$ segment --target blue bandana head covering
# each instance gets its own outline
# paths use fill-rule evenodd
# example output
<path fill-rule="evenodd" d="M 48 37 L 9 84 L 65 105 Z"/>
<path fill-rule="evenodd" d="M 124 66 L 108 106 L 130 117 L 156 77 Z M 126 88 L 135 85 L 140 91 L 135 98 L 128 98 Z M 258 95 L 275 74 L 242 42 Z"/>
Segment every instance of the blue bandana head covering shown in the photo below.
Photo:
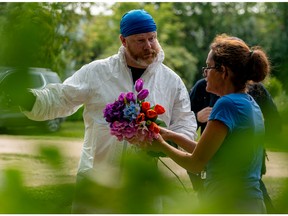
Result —
<path fill-rule="evenodd" d="M 120 23 L 120 31 L 123 36 L 126 37 L 130 35 L 144 33 L 151 32 L 155 32 L 157 28 L 155 23 L 152 17 L 149 13 L 144 10 L 132 10 L 123 15 L 123 16 Z"/>

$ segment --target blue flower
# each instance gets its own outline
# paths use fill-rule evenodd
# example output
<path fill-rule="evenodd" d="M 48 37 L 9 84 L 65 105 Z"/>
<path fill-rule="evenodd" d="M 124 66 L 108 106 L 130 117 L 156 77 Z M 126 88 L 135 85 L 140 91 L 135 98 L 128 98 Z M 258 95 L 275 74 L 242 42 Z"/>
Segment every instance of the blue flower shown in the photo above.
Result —
<path fill-rule="evenodd" d="M 139 104 L 135 104 L 132 100 L 130 103 L 131 104 L 127 104 L 124 109 L 123 111 L 124 115 L 124 118 L 129 119 L 127 120 L 131 121 L 135 120 L 140 112 L 140 108 Z"/>

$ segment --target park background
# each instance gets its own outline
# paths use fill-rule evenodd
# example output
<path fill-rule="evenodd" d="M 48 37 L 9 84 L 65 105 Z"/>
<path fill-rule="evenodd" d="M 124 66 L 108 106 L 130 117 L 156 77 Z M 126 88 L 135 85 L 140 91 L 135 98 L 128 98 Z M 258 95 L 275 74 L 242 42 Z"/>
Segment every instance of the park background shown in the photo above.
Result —
<path fill-rule="evenodd" d="M 217 34 L 226 33 L 241 38 L 251 46 L 262 46 L 270 58 L 272 69 L 271 75 L 264 83 L 271 94 L 279 110 L 283 126 L 283 132 L 279 135 L 270 137 L 265 144 L 270 152 L 287 152 L 288 98 L 287 94 L 288 86 L 288 15 L 288 3 L 284 2 L 140 2 L 117 2 L 113 3 L 95 2 L 91 3 L 74 2 L 0 2 L 0 66 L 41 67 L 49 68 L 58 73 L 63 80 L 72 74 L 82 66 L 96 59 L 104 58 L 117 53 L 120 45 L 119 34 L 119 23 L 123 14 L 131 9 L 142 8 L 148 11 L 154 18 L 157 25 L 158 39 L 165 53 L 165 63 L 180 75 L 189 91 L 202 74 L 201 69 L 205 64 L 210 42 Z M 39 155 L 0 153 L 2 161 L 0 184 L 0 213 L 69 213 L 73 194 L 74 180 L 78 157 L 68 158 L 54 145 L 44 145 L 56 142 L 67 141 L 66 151 L 69 147 L 69 142 L 82 141 L 84 129 L 82 118 L 82 108 L 76 114 L 67 118 L 59 132 L 51 134 L 44 134 L 34 130 L 27 135 L 25 130 L 6 134 L 0 134 L 0 138 L 15 138 L 21 140 L 39 140 Z M 97 193 L 108 195 L 102 200 L 117 199 L 118 205 L 111 205 L 111 211 L 129 213 L 150 213 L 148 208 L 143 209 L 137 205 L 132 195 L 139 189 L 137 183 L 134 189 L 129 181 L 129 185 L 120 193 L 109 188 L 98 188 Z M 189 190 L 189 200 L 178 180 L 172 175 L 172 184 L 176 187 L 170 187 L 167 197 L 172 196 L 181 201 L 177 205 L 168 198 L 166 213 L 192 213 L 196 211 L 191 203 L 196 199 L 188 179 L 182 179 Z M 271 177 L 265 179 L 276 205 L 281 213 L 288 213 L 286 202 L 288 197 L 287 176 Z M 39 164 L 27 174 L 27 167 L 21 169 L 13 167 L 15 160 L 29 167 L 28 163 Z M 37 175 L 44 184 L 29 184 L 29 176 Z M 148 192 L 141 198 L 141 203 L 155 195 Z M 145 178 L 142 172 L 142 180 L 133 176 L 129 178 L 142 182 Z M 96 204 L 104 205 L 104 201 Z M 151 173 L 145 176 L 151 178 Z M 50 182 L 44 181 L 48 178 Z"/>

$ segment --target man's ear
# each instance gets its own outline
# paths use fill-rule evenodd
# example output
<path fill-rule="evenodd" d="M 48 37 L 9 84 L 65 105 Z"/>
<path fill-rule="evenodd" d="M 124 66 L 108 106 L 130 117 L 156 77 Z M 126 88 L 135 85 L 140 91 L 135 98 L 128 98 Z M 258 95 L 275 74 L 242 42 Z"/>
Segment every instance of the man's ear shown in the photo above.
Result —
<path fill-rule="evenodd" d="M 123 46 L 126 47 L 126 38 L 121 35 L 119 37 Z"/>

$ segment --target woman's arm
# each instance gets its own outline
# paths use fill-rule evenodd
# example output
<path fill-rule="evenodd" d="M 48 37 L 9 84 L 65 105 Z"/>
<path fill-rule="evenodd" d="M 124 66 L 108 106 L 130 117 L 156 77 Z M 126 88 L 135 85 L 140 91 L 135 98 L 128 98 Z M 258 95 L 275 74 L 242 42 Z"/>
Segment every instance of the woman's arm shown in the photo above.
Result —
<path fill-rule="evenodd" d="M 188 138 L 188 137 L 183 134 L 172 131 L 165 128 L 161 128 L 160 133 L 164 140 L 171 141 L 175 143 L 183 149 L 188 152 L 191 153 L 193 152 L 197 144 L 197 142 Z"/>
<path fill-rule="evenodd" d="M 198 143 L 194 141 L 187 139 L 186 137 L 166 129 L 161 128 L 161 132 L 164 137 L 160 136 L 158 140 L 154 142 L 150 148 L 153 150 L 161 151 L 168 156 L 173 160 L 179 165 L 185 169 L 193 173 L 198 173 L 202 171 L 207 163 L 213 156 L 217 151 L 223 142 L 228 132 L 227 126 L 220 121 L 216 120 L 212 120 L 214 121 L 209 121 Z M 173 141 L 184 149 L 190 146 L 189 149 L 193 151 L 186 152 L 176 149 L 170 146 L 163 138 Z"/>

